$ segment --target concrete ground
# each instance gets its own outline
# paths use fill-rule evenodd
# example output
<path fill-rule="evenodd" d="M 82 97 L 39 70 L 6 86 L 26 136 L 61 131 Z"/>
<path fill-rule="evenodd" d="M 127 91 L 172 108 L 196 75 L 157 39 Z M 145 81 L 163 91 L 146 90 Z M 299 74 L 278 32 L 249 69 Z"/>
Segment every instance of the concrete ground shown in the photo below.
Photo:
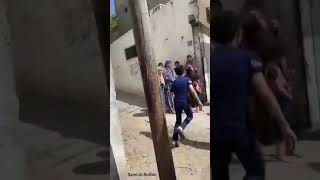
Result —
<path fill-rule="evenodd" d="M 280 180 L 284 179 L 297 180 L 319 180 L 320 178 L 320 139 L 316 141 L 310 140 L 301 140 L 298 144 L 296 151 L 296 156 L 287 158 L 287 162 L 281 162 L 277 161 L 274 157 L 274 148 L 270 147 L 264 148 L 264 152 L 267 163 L 266 170 L 267 176 L 267 180 Z M 240 165 L 238 160 L 234 160 L 232 165 L 230 169 L 231 175 L 231 180 L 239 180 L 244 174 L 243 168 Z"/>
<path fill-rule="evenodd" d="M 143 177 L 144 176 L 136 177 L 129 177 L 129 180 L 140 180 L 144 179 L 149 180 L 158 179 L 157 168 L 153 146 L 151 136 L 150 126 L 147 111 L 143 102 L 143 97 L 141 98 L 133 97 L 129 95 L 121 93 L 118 93 L 118 104 L 123 135 L 128 169 L 129 173 L 150 173 L 155 174 L 155 176 Z M 206 105 L 203 112 L 194 114 L 194 118 L 185 130 L 186 139 L 182 141 L 180 147 L 172 149 L 175 167 L 178 180 L 209 180 L 210 178 L 209 170 L 210 166 L 210 122 L 209 118 L 210 112 L 210 108 Z M 169 133 L 170 137 L 172 134 L 175 121 L 175 114 L 167 114 L 166 117 Z M 129 103 L 124 102 L 127 98 Z"/>
<path fill-rule="evenodd" d="M 144 102 L 144 97 L 137 97 L 119 92 L 118 104 L 120 111 L 120 118 L 123 131 L 124 140 L 127 159 L 128 167 L 130 173 L 157 173 L 157 169 L 151 136 L 150 127 Z M 195 115 L 194 120 L 190 123 L 185 132 L 188 139 L 182 143 L 181 147 L 172 150 L 177 176 L 178 180 L 209 180 L 210 156 L 210 111 L 209 107 L 205 107 L 203 112 Z M 274 147 L 266 147 L 263 149 L 265 158 L 267 163 L 266 166 L 267 180 L 281 180 L 285 179 L 296 180 L 320 180 L 320 131 L 317 132 L 305 133 L 299 136 L 299 140 L 296 151 L 296 156 L 288 158 L 286 162 L 279 162 L 274 157 Z M 235 156 L 230 168 L 231 180 L 241 180 L 244 174 L 244 170 Z M 169 136 L 171 136 L 175 119 L 175 115 L 166 115 L 169 132 Z M 157 175 L 154 177 L 129 177 L 129 180 L 140 180 L 144 179 L 148 180 L 159 179 Z"/>
<path fill-rule="evenodd" d="M 31 180 L 104 180 L 109 179 L 109 150 L 105 146 L 108 130 L 102 125 L 107 122 L 105 113 L 98 111 L 92 111 L 90 107 L 86 107 L 78 104 L 47 101 L 46 100 L 23 100 L 20 105 L 20 118 L 22 122 L 18 127 L 17 139 L 25 151 L 29 178 Z"/>

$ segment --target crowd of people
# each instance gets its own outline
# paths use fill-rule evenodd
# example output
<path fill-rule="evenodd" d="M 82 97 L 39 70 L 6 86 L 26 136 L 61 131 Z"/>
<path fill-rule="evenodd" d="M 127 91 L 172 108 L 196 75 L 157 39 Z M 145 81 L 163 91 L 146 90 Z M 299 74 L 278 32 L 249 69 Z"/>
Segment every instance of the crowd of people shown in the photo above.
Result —
<path fill-rule="evenodd" d="M 160 94 L 163 108 L 165 112 L 170 113 L 176 113 L 176 122 L 172 138 L 174 147 L 179 147 L 179 136 L 181 140 L 184 138 L 183 131 L 187 126 L 193 117 L 193 113 L 192 108 L 195 108 L 196 112 L 202 111 L 202 107 L 204 102 L 204 96 L 202 90 L 202 86 L 200 82 L 200 76 L 198 73 L 197 68 L 193 66 L 193 59 L 191 55 L 187 55 L 186 65 L 181 65 L 179 61 L 175 61 L 173 68 L 171 59 L 167 59 L 164 64 L 160 62 L 158 65 L 158 73 L 160 84 Z M 183 111 L 187 116 L 183 122 L 182 120 L 182 115 Z"/>
<path fill-rule="evenodd" d="M 218 180 L 229 180 L 229 174 L 228 170 L 232 154 L 235 153 L 246 171 L 245 180 L 261 180 L 265 179 L 265 167 L 261 147 L 263 145 L 276 145 L 276 157 L 280 160 L 285 160 L 285 156 L 294 154 L 294 149 L 297 138 L 292 129 L 292 120 L 289 116 L 288 107 L 292 99 L 292 88 L 290 84 L 289 68 L 287 64 L 286 51 L 283 41 L 279 35 L 279 22 L 269 19 L 257 10 L 251 10 L 241 16 L 231 11 L 222 11 L 214 15 L 212 23 L 214 28 L 212 34 L 214 42 L 211 52 L 213 77 L 211 93 L 214 99 L 212 105 L 213 112 L 211 117 L 213 126 L 213 177 Z M 272 123 L 271 129 L 265 125 Z M 263 108 L 266 111 L 256 111 Z M 262 122 L 264 118 L 266 122 Z"/>

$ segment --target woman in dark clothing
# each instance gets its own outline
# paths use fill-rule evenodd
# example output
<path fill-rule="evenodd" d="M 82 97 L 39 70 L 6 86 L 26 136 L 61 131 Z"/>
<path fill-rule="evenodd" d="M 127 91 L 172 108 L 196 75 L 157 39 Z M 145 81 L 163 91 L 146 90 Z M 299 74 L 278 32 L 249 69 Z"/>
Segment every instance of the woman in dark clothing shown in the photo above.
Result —
<path fill-rule="evenodd" d="M 244 35 L 243 48 L 244 48 L 254 52 L 261 60 L 264 66 L 264 71 L 265 77 L 270 88 L 271 88 L 279 103 L 283 112 L 288 120 L 288 107 L 292 98 L 291 88 L 289 84 L 288 73 L 288 69 L 286 61 L 285 50 L 283 42 L 278 35 L 278 30 L 276 24 L 268 21 L 260 12 L 256 11 L 251 11 L 243 18 L 243 37 Z M 283 160 L 285 156 L 286 152 L 286 146 L 284 141 L 279 141 L 276 145 L 276 155 L 279 160 Z"/>

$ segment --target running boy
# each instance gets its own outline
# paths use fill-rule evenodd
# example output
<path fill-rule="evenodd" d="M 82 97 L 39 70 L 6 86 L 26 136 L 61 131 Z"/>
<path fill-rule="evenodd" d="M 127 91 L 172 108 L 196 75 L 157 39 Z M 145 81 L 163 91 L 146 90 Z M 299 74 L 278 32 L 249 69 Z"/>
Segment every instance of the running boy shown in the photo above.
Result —
<path fill-rule="evenodd" d="M 174 131 L 172 139 L 175 147 L 179 146 L 178 138 L 179 140 L 179 134 L 183 139 L 184 137 L 183 132 L 186 127 L 193 117 L 193 113 L 192 112 L 191 107 L 188 101 L 188 95 L 189 91 L 190 91 L 197 101 L 197 102 L 202 109 L 202 105 L 203 106 L 197 95 L 197 94 L 193 87 L 192 82 L 189 78 L 183 76 L 184 72 L 184 68 L 182 65 L 178 65 L 175 69 L 175 73 L 176 73 L 178 77 L 175 80 L 172 85 L 171 90 L 174 94 L 174 102 L 176 114 L 176 122 Z M 184 111 L 187 115 L 186 119 L 182 122 L 182 111 Z"/>

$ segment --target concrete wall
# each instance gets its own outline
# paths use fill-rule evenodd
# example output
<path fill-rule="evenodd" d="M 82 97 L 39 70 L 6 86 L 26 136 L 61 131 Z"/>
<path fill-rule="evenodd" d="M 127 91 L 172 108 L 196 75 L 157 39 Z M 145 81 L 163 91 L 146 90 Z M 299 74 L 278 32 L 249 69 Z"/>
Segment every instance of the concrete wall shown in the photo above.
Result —
<path fill-rule="evenodd" d="M 148 9 L 150 10 L 159 4 L 164 4 L 164 5 L 168 3 L 170 1 L 175 1 L 173 0 L 147 0 Z"/>
<path fill-rule="evenodd" d="M 10 33 L 10 29 L 8 25 L 7 16 L 8 11 L 5 0 L 0 0 L 0 87 L 0 141 L 0 169 L 1 179 L 20 180 L 27 180 L 27 167 L 25 154 L 24 150 L 19 142 L 18 136 L 19 134 L 18 124 L 19 122 L 19 104 L 18 99 L 15 92 L 15 83 L 13 62 L 12 51 L 12 42 Z"/>
<path fill-rule="evenodd" d="M 206 9 L 209 8 L 210 8 L 210 1 L 208 0 L 198 0 L 199 12 L 199 21 L 201 21 L 203 25 L 207 26 L 205 27 L 210 27 L 210 25 L 208 21 L 207 20 L 207 14 Z"/>
<path fill-rule="evenodd" d="M 111 39 L 113 43 L 113 41 L 127 32 L 131 29 L 132 29 L 131 16 L 131 14 L 128 3 L 128 0 L 115 0 L 116 15 L 119 19 L 119 25 L 116 33 L 112 33 Z M 166 4 L 170 1 L 168 0 L 147 0 L 148 8 L 150 10 L 159 4 Z"/>
<path fill-rule="evenodd" d="M 154 38 L 151 41 L 154 48 L 154 52 L 156 63 L 164 62 L 166 58 L 169 58 L 173 61 L 180 61 L 181 64 L 185 64 L 187 54 L 194 55 L 192 28 L 188 20 L 188 15 L 193 14 L 196 10 L 194 4 L 191 4 L 187 1 L 173 1 L 173 3 L 168 3 L 158 11 L 154 15 L 150 16 L 150 20 L 151 32 Z M 132 30 L 131 30 L 112 43 L 110 49 L 113 66 L 115 74 L 115 79 L 116 89 L 130 93 L 141 95 L 143 94 L 142 79 L 141 81 L 140 69 L 137 57 L 126 61 L 125 54 L 125 49 L 135 44 Z M 188 46 L 188 41 L 192 42 L 192 46 Z"/>
<path fill-rule="evenodd" d="M 306 69 L 310 74 L 307 78 L 307 80 L 315 80 L 315 85 L 309 82 L 308 86 L 313 85 L 312 90 L 318 91 L 314 93 L 309 92 L 309 100 L 310 108 L 310 112 L 312 120 L 312 127 L 315 129 L 320 129 L 320 123 L 319 115 L 320 107 L 319 108 L 320 101 L 320 95 L 319 97 L 320 89 L 320 34 L 320 27 L 319 23 L 320 17 L 320 2 L 315 0 L 310 0 L 302 2 L 308 7 L 306 14 L 308 12 L 308 20 L 310 24 L 308 33 L 304 33 L 304 38 L 309 40 L 311 46 L 307 47 L 308 48 L 313 48 L 309 52 L 314 54 L 308 54 L 307 57 L 309 57 L 306 64 L 307 64 Z M 302 27 L 306 28 L 309 26 L 304 26 Z M 309 51 L 306 48 L 305 52 Z M 314 95 L 311 98 L 310 95 Z"/>
<path fill-rule="evenodd" d="M 13 40 L 13 45 L 15 56 L 15 63 L 18 93 L 22 96 L 41 96 L 62 99 L 65 101 L 78 101 L 105 105 L 106 90 L 105 87 L 105 75 L 98 41 L 94 16 L 90 0 L 31 0 L 27 1 L 21 0 L 9 0 L 9 19 Z"/>
<path fill-rule="evenodd" d="M 115 0 L 116 15 L 119 19 L 118 23 L 119 22 L 117 29 L 117 33 L 113 33 L 116 37 L 115 39 L 119 37 L 130 30 L 132 28 L 131 19 L 131 13 L 129 9 L 128 0 Z M 127 12 L 124 10 L 127 9 Z"/>
<path fill-rule="evenodd" d="M 205 34 L 203 34 L 204 51 L 205 52 L 204 67 L 204 72 L 206 84 L 206 91 L 207 97 L 207 101 L 210 102 L 210 37 Z"/>
<path fill-rule="evenodd" d="M 319 79 L 317 76 L 318 71 L 317 70 L 315 54 L 314 41 L 313 32 L 314 34 L 313 26 L 314 28 L 312 14 L 317 12 L 311 12 L 310 8 L 311 9 L 318 6 L 311 7 L 310 1 L 300 1 L 300 6 L 301 18 L 303 38 L 303 42 L 304 48 L 303 46 L 306 68 L 306 72 L 305 70 L 307 86 L 308 94 L 309 112 L 312 125 L 312 128 L 316 129 L 320 128 L 320 117 L 319 113 L 320 111 L 317 79 Z M 320 33 L 320 31 L 317 32 Z"/>
<path fill-rule="evenodd" d="M 245 0 L 221 0 L 222 5 L 224 10 L 229 10 L 238 11 L 241 7 L 242 9 L 243 3 L 244 5 Z"/>
<path fill-rule="evenodd" d="M 110 142 L 112 150 L 111 152 L 110 150 L 110 157 L 114 157 L 115 158 L 111 158 L 110 163 L 110 179 L 114 180 L 118 180 L 119 179 L 124 180 L 126 179 L 128 174 L 125 154 L 122 133 L 121 125 L 120 124 L 118 107 L 116 98 L 116 94 L 114 80 L 114 73 L 112 65 L 110 67 Z"/>
<path fill-rule="evenodd" d="M 193 46 L 188 46 L 188 41 L 192 41 L 192 45 L 193 43 L 192 28 L 188 21 L 188 15 L 193 14 L 195 10 L 195 6 L 190 5 L 188 1 L 173 1 L 173 4 L 169 3 L 163 7 L 156 13 L 150 17 L 151 25 L 151 31 L 153 34 L 154 39 L 152 39 L 153 46 L 156 59 L 157 62 L 164 62 L 166 58 L 170 58 L 173 61 L 180 61 L 180 63 L 184 64 L 186 60 L 186 56 L 189 54 L 193 56 L 194 52 Z"/>
<path fill-rule="evenodd" d="M 134 40 L 133 31 L 131 30 L 125 34 L 118 39 L 113 43 L 111 44 L 110 49 L 110 59 L 111 59 L 114 72 L 115 87 L 117 90 L 121 90 L 125 92 L 134 92 L 134 94 L 138 94 L 142 95 L 143 94 L 143 90 L 141 76 L 138 62 L 138 58 L 134 58 L 130 59 L 127 62 L 125 54 L 125 49 L 134 45 Z"/>

